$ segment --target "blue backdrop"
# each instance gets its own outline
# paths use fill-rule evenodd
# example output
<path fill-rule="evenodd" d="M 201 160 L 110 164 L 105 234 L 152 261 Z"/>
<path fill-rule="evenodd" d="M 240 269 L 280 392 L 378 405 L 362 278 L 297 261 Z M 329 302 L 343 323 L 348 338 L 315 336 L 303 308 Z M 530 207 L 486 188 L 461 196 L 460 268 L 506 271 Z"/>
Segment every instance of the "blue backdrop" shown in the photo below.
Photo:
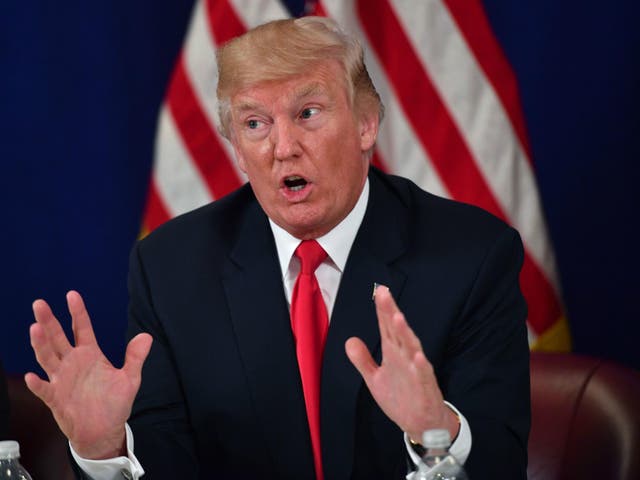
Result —
<path fill-rule="evenodd" d="M 65 291 L 79 289 L 89 306 L 98 336 L 108 356 L 119 366 L 123 357 L 126 316 L 126 280 L 128 252 L 137 235 L 151 163 L 156 115 L 187 25 L 192 3 L 179 0 L 111 0 L 50 2 L 37 0 L 29 2 L 2 2 L 0 9 L 0 193 L 5 212 L 0 241 L 2 260 L 0 358 L 8 371 L 19 373 L 36 367 L 28 338 L 32 300 L 45 297 L 66 322 Z M 638 321 L 639 260 L 637 250 L 640 144 L 640 31 L 634 23 L 640 16 L 640 5 L 633 1 L 601 2 L 534 0 L 484 0 L 489 18 L 518 76 L 543 202 L 556 252 L 576 351 L 610 358 L 640 368 Z"/>

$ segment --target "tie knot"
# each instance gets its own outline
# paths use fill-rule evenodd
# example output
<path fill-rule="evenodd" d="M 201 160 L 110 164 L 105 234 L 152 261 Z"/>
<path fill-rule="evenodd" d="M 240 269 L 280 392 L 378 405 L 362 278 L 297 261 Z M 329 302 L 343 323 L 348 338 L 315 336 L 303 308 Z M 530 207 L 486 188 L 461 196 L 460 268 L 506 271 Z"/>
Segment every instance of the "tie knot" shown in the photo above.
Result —
<path fill-rule="evenodd" d="M 313 240 L 305 240 L 300 243 L 295 252 L 295 254 L 299 259 L 301 263 L 301 273 L 305 274 L 312 275 L 320 264 L 327 256 L 327 254 L 317 241 Z"/>

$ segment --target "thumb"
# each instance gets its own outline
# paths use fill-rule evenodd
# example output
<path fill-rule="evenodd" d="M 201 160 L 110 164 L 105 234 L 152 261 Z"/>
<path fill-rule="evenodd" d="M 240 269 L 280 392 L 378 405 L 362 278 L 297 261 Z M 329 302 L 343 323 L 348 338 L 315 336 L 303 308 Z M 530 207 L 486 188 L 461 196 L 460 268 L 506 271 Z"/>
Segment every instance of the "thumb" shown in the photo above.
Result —
<path fill-rule="evenodd" d="M 27 387 L 31 392 L 46 404 L 48 405 L 52 399 L 51 385 L 48 381 L 42 380 L 39 376 L 31 372 L 29 372 L 24 375 L 24 380 Z"/>
<path fill-rule="evenodd" d="M 348 358 L 361 375 L 368 385 L 370 377 L 374 374 L 378 367 L 378 366 L 372 357 L 368 349 L 362 340 L 356 337 L 350 337 L 345 344 L 345 350 Z"/>
<path fill-rule="evenodd" d="M 153 340 L 152 336 L 147 333 L 140 333 L 133 338 L 129 343 L 126 350 L 125 359 L 123 369 L 127 374 L 131 378 L 137 382 L 140 380 L 142 367 L 150 351 Z"/>

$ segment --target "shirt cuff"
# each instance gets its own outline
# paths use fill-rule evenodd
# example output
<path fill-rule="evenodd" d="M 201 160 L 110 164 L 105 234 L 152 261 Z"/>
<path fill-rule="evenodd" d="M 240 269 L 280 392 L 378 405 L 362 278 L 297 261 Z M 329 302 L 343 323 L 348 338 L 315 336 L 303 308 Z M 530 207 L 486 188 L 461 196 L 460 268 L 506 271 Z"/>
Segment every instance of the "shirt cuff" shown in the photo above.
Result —
<path fill-rule="evenodd" d="M 125 424 L 127 457 L 123 456 L 102 460 L 98 460 L 84 459 L 77 454 L 69 442 L 70 451 L 74 459 L 81 470 L 93 480 L 122 480 L 123 478 L 136 480 L 144 474 L 144 470 L 133 453 L 134 447 L 134 443 L 133 434 L 128 424 Z"/>
<path fill-rule="evenodd" d="M 456 413 L 460 420 L 460 429 L 457 437 L 448 450 L 461 464 L 464 464 L 470 452 L 472 443 L 472 437 L 469 425 L 466 419 L 453 405 L 446 401 L 444 403 Z M 408 434 L 405 431 L 404 436 L 404 441 L 409 455 L 415 466 L 417 466 L 420 461 L 420 457 L 414 450 L 411 445 Z M 412 477 L 413 473 L 411 473 L 407 476 L 408 480 Z"/>

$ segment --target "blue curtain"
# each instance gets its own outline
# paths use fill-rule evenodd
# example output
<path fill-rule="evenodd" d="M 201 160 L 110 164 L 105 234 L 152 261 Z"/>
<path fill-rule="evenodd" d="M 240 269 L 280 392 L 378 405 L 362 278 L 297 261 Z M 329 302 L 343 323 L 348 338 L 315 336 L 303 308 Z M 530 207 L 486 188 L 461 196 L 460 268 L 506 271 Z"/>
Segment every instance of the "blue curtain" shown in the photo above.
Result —
<path fill-rule="evenodd" d="M 156 116 L 189 19 L 192 2 L 173 0 L 30 2 L 6 1 L 0 7 L 0 176 L 4 226 L 0 234 L 2 261 L 0 356 L 7 371 L 18 373 L 37 368 L 28 340 L 32 300 L 45 297 L 68 326 L 64 295 L 68 289 L 78 289 L 87 301 L 101 345 L 115 364 L 122 364 L 127 301 L 126 284 L 128 253 L 138 233 L 151 162 Z M 550 0 L 484 0 L 490 21 L 517 75 L 546 215 L 555 247 L 575 348 L 579 352 L 606 357 L 640 368 L 640 356 L 636 350 L 640 261 L 637 252 L 639 194 L 640 31 L 633 22 L 640 17 L 640 6 L 635 2 L 557 2 Z M 301 10 L 302 1 L 289 1 L 292 10 Z"/>

